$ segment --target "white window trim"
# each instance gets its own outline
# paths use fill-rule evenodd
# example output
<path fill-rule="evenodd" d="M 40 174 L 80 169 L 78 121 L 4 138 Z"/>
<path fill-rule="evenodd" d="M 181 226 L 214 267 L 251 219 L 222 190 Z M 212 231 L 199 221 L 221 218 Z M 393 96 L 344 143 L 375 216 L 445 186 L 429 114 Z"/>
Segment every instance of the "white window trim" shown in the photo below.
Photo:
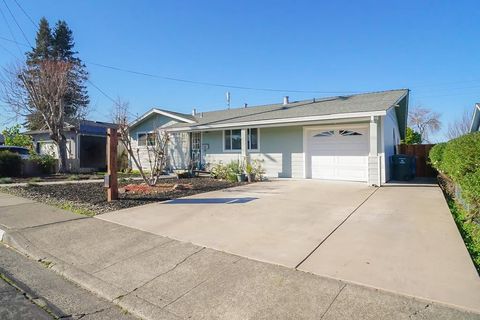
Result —
<path fill-rule="evenodd" d="M 225 146 L 225 131 L 240 130 L 243 128 L 231 128 L 233 129 L 228 129 L 222 130 L 222 149 L 224 153 L 229 153 L 227 152 L 234 153 L 241 153 L 241 149 L 226 149 Z M 260 146 L 260 128 L 252 127 L 254 128 L 245 128 L 248 129 L 257 129 L 257 148 L 255 149 L 248 149 L 249 152 L 259 152 L 261 147 Z"/>
<path fill-rule="evenodd" d="M 141 131 L 143 132 L 138 132 L 136 133 L 137 139 L 136 138 L 137 144 L 137 148 L 143 148 L 152 147 L 156 146 L 156 142 L 157 142 L 155 139 L 155 144 L 153 145 L 148 145 L 147 141 L 145 145 L 140 146 L 139 143 L 139 135 L 143 134 L 147 135 L 151 133 L 155 133 L 155 131 Z M 148 140 L 149 139 L 145 140 L 148 141 Z"/>

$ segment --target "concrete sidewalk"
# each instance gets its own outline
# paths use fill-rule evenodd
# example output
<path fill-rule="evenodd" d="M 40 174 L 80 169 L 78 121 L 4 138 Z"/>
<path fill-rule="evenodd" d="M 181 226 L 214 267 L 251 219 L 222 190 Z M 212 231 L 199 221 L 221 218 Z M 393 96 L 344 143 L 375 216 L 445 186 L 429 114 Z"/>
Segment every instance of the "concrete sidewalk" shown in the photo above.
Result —
<path fill-rule="evenodd" d="M 480 315 L 453 307 L 364 287 L 266 263 L 256 261 L 137 230 L 97 219 L 83 217 L 14 196 L 0 195 L 0 227 L 6 231 L 2 238 L 4 242 L 84 287 L 119 305 L 135 315 L 148 319 L 387 319 L 480 319 Z"/>

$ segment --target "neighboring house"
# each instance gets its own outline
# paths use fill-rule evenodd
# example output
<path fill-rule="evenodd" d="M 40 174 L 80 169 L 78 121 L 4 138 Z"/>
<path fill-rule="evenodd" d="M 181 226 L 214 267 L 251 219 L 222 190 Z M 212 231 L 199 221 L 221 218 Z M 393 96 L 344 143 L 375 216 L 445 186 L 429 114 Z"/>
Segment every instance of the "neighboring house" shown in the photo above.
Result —
<path fill-rule="evenodd" d="M 85 120 L 81 120 L 78 125 L 71 125 L 67 124 L 65 128 L 65 134 L 67 141 L 67 166 L 70 172 L 87 172 L 97 170 L 106 170 L 106 132 L 108 128 L 115 128 L 115 124 L 109 123 Z M 58 159 L 58 147 L 50 137 L 48 130 L 34 130 L 25 132 L 33 138 L 34 146 L 37 153 L 42 154 L 49 154 Z"/>
<path fill-rule="evenodd" d="M 477 103 L 474 110 L 472 122 L 470 129 L 470 131 L 471 133 L 480 131 L 480 103 Z"/>
<path fill-rule="evenodd" d="M 193 111 L 191 115 L 156 108 L 152 109 L 130 125 L 132 145 L 138 149 L 143 167 L 147 161 L 145 147 L 154 140 L 151 136 L 156 128 L 169 132 L 172 138 L 169 148 L 169 169 L 180 169 L 188 167 L 191 161 L 207 166 L 216 163 L 249 158 L 261 160 L 267 176 L 272 177 L 362 181 L 372 185 L 380 185 L 389 180 L 391 170 L 390 165 L 390 156 L 396 153 L 396 147 L 405 136 L 408 107 L 409 89 L 387 91 L 290 102 L 286 96 L 283 103 L 197 113 Z"/>

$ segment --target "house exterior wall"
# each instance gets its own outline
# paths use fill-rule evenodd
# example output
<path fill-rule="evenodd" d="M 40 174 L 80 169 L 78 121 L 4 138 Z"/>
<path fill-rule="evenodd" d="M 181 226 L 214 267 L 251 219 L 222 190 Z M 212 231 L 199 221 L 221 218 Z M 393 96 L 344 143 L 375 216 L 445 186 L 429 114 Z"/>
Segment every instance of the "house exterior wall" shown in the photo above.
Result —
<path fill-rule="evenodd" d="M 397 153 L 397 147 L 400 143 L 400 134 L 396 115 L 395 108 L 392 108 L 387 111 L 387 115 L 383 119 L 383 159 L 382 164 L 383 168 L 382 173 L 382 182 L 385 183 L 391 179 L 391 156 Z"/>
<path fill-rule="evenodd" d="M 266 176 L 270 177 L 291 178 L 303 178 L 304 171 L 303 156 L 303 131 L 302 126 L 290 126 L 286 127 L 259 128 L 259 151 L 249 151 L 250 158 L 262 161 L 262 165 L 266 172 Z M 231 151 L 223 150 L 223 131 L 211 131 L 202 133 L 202 144 L 208 144 L 208 149 L 205 150 L 204 158 L 207 165 L 211 165 L 221 162 L 225 164 L 233 160 L 240 160 L 241 155 L 240 150 L 236 151 Z"/>
<path fill-rule="evenodd" d="M 153 114 L 150 118 L 146 119 L 130 130 L 130 136 L 132 145 L 134 152 L 138 154 L 138 159 L 143 170 L 150 170 L 148 147 L 144 146 L 138 146 L 138 133 L 147 133 L 152 132 L 158 128 L 160 128 L 168 126 L 178 122 L 169 117 L 157 114 Z M 189 164 L 189 133 L 171 133 L 170 136 L 171 139 L 168 147 L 169 161 L 167 165 L 169 170 L 182 169 L 186 169 Z M 130 164 L 134 170 L 136 169 L 134 163 L 130 158 Z"/>
<path fill-rule="evenodd" d="M 80 163 L 78 157 L 78 146 L 77 133 L 72 131 L 64 132 L 67 140 L 67 169 L 73 172 L 78 172 L 80 169 Z M 36 134 L 30 134 L 34 142 L 35 150 L 41 154 L 47 154 L 51 155 L 56 159 L 58 159 L 58 148 L 54 141 L 50 137 L 49 133 L 40 133 Z"/>

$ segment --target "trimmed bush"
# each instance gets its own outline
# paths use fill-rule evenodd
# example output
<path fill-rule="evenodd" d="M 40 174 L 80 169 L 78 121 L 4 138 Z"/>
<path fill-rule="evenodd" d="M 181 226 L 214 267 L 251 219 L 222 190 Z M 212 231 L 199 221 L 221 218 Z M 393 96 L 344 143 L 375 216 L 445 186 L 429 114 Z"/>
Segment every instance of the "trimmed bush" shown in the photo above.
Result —
<path fill-rule="evenodd" d="M 441 143 L 437 144 L 430 150 L 429 155 L 430 164 L 439 171 L 443 172 L 442 166 L 444 153 L 447 143 Z"/>
<path fill-rule="evenodd" d="M 450 176 L 454 181 L 459 182 L 468 174 L 478 171 L 480 168 L 480 132 L 477 132 L 459 137 L 448 142 L 443 155 L 443 160 L 441 166 L 446 174 Z"/>
<path fill-rule="evenodd" d="M 20 176 L 21 172 L 21 158 L 18 154 L 8 151 L 0 151 L 0 177 L 13 177 Z"/>
<path fill-rule="evenodd" d="M 477 132 L 459 137 L 448 142 L 444 147 L 439 147 L 434 152 L 435 146 L 431 151 L 429 156 L 432 164 L 435 168 L 449 176 L 461 189 L 464 200 L 472 207 L 474 215 L 478 215 L 480 207 L 480 132 Z M 440 150 L 443 148 L 443 152 Z"/>
<path fill-rule="evenodd" d="M 34 154 L 32 154 L 30 159 L 37 164 L 42 174 L 49 174 L 55 171 L 55 167 L 56 161 L 54 157 L 50 155 L 46 154 L 42 155 Z"/>

